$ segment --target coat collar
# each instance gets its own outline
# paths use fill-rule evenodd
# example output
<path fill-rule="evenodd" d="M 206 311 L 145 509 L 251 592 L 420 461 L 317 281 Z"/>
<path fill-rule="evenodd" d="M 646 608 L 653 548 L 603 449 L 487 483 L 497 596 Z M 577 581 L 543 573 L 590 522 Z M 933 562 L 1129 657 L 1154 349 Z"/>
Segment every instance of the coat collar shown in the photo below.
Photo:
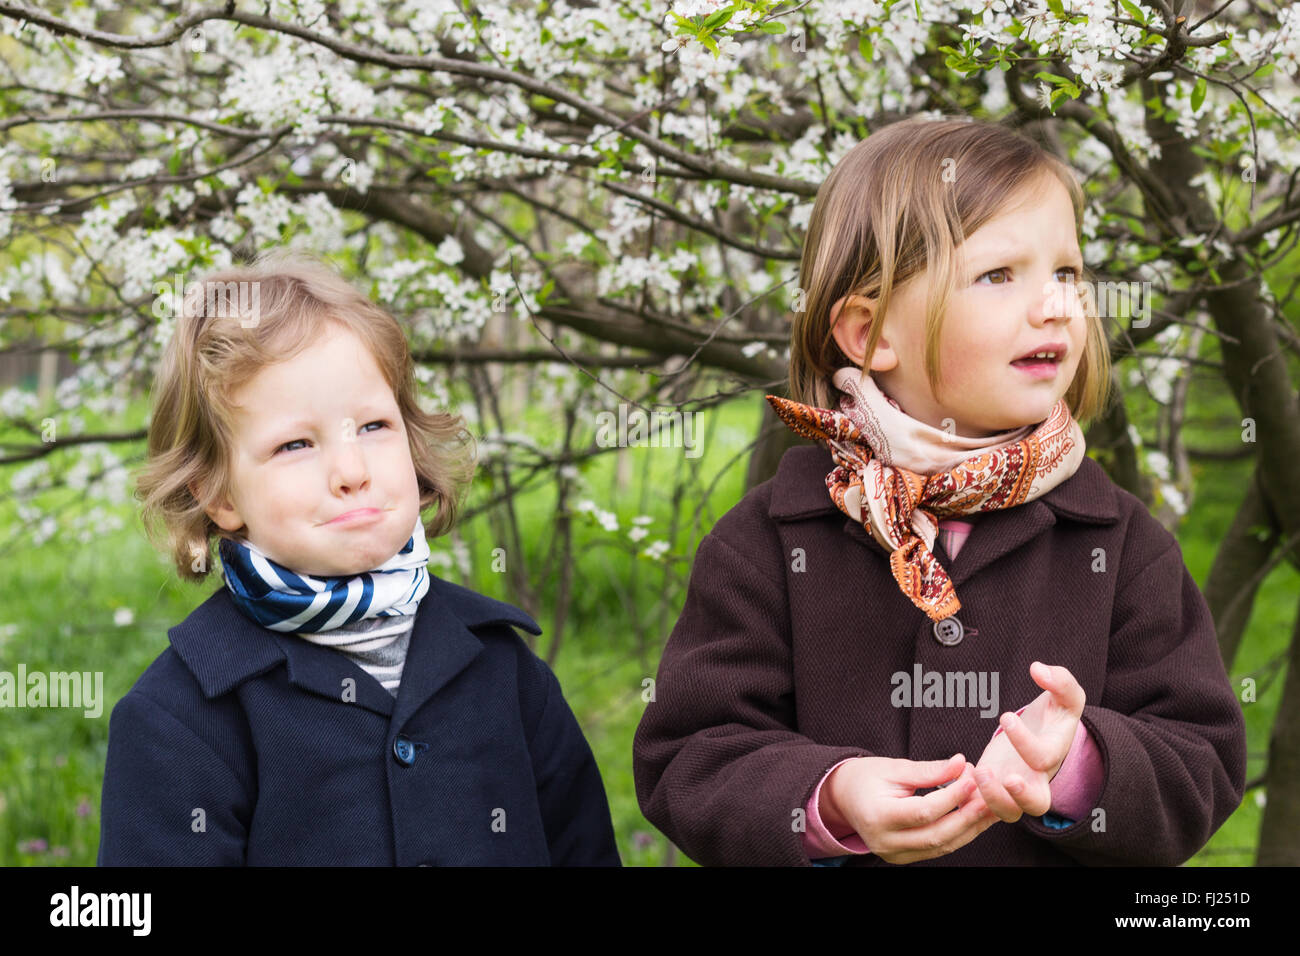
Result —
<path fill-rule="evenodd" d="M 214 698 L 286 661 L 288 681 L 302 688 L 334 700 L 343 700 L 344 678 L 355 679 L 356 703 L 380 714 L 393 717 L 399 726 L 436 692 L 469 664 L 484 646 L 473 630 L 491 625 L 510 624 L 537 635 L 542 630 L 529 615 L 516 608 L 430 574 L 430 588 L 418 607 L 397 700 L 354 662 L 332 649 L 264 628 L 240 613 L 224 584 L 182 622 L 168 631 L 171 645 L 196 678 L 206 698 Z"/>
<path fill-rule="evenodd" d="M 1058 516 L 1090 524 L 1110 524 L 1120 519 L 1115 487 L 1103 468 L 1094 460 L 1085 456 L 1075 474 L 1038 498 L 1011 509 L 1002 509 L 977 515 L 970 539 L 960 550 L 957 557 L 941 559 L 955 586 L 988 564 L 1056 524 Z M 789 521 L 840 512 L 827 491 L 825 477 L 835 465 L 830 452 L 826 447 L 805 445 L 790 449 L 782 458 L 772 484 L 768 515 L 777 521 Z M 883 554 L 888 552 L 860 524 L 845 516 L 845 532 Z"/>

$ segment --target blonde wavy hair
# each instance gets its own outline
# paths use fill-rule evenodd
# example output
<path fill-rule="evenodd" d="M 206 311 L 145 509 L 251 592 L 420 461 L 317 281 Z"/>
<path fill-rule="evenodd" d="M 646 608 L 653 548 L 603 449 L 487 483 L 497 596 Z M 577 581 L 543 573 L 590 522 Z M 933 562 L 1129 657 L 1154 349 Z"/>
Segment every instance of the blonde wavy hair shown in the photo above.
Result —
<path fill-rule="evenodd" d="M 235 425 L 232 396 L 264 367 L 293 357 L 319 337 L 322 321 L 334 323 L 355 334 L 370 351 L 393 393 L 404 421 L 418 483 L 420 512 L 436 504 L 436 514 L 424 524 L 429 539 L 445 533 L 453 526 L 477 462 L 474 440 L 457 414 L 424 412 L 417 401 L 414 367 L 405 333 L 396 320 L 322 262 L 300 253 L 273 250 L 248 265 L 213 272 L 186 287 L 183 306 L 177 309 L 175 329 L 162 357 L 153 385 L 147 459 L 137 475 L 136 495 L 150 542 L 169 553 L 181 578 L 201 582 L 211 569 L 212 537 L 236 538 L 216 525 L 205 512 L 228 497 Z M 236 294 L 240 283 L 255 283 L 256 296 Z"/>
<path fill-rule="evenodd" d="M 825 408 L 836 408 L 839 392 L 830 379 L 837 369 L 851 364 L 833 339 L 830 311 L 836 301 L 851 294 L 878 299 L 864 353 L 869 356 L 876 350 L 893 290 L 931 268 L 927 299 L 925 369 L 933 392 L 939 395 L 939 345 L 945 311 L 955 285 L 956 248 L 1002 209 L 1010 197 L 1045 172 L 1055 175 L 1067 189 L 1075 212 L 1076 234 L 1081 233 L 1084 197 L 1070 167 L 1024 135 L 1001 125 L 953 117 L 938 119 L 912 117 L 881 128 L 853 148 L 837 163 L 818 191 L 808 225 L 799 269 L 804 309 L 793 314 L 789 388 L 792 400 Z M 1079 295 L 1089 325 L 1084 354 L 1064 398 L 1080 423 L 1104 412 L 1110 396 L 1110 358 L 1106 332 L 1097 311 L 1095 295 Z M 1092 275 L 1086 268 L 1080 279 L 1092 284 Z"/>

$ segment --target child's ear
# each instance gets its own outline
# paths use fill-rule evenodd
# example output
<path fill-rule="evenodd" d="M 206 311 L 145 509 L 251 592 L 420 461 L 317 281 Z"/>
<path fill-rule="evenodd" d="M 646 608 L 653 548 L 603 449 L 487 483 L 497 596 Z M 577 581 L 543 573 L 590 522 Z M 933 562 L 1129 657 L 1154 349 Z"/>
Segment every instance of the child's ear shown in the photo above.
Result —
<path fill-rule="evenodd" d="M 238 512 L 229 502 L 225 501 L 221 505 L 204 509 L 209 517 L 223 530 L 234 532 L 244 527 L 244 523 Z M 197 502 L 199 496 L 195 484 L 191 481 L 187 486 Z"/>
<path fill-rule="evenodd" d="M 875 312 L 876 300 L 859 295 L 851 295 L 837 300 L 831 308 L 830 319 L 833 337 L 843 354 L 859 368 L 864 366 L 866 344 Z M 891 347 L 883 329 L 870 362 L 870 371 L 888 371 L 898 364 L 897 355 Z"/>

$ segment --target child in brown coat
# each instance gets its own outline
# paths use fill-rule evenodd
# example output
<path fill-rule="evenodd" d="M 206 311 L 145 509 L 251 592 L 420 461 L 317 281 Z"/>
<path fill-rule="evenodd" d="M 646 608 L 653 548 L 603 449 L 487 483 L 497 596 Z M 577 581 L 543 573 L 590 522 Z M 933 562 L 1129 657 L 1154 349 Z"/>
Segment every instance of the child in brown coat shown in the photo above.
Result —
<path fill-rule="evenodd" d="M 811 862 L 1063 865 L 1177 865 L 1199 850 L 1242 800 L 1245 772 L 1245 725 L 1218 651 L 1213 623 L 1174 537 L 1087 455 L 1080 425 L 1105 410 L 1110 376 L 1106 334 L 1086 283 L 1078 238 L 1083 198 L 1069 168 L 1025 137 L 995 125 L 957 120 L 906 120 L 876 132 L 840 160 L 817 195 L 801 264 L 802 311 L 794 317 L 789 400 L 768 396 L 783 421 L 818 444 L 788 451 L 775 477 L 750 491 L 700 543 L 687 595 L 633 745 L 637 794 L 646 817 L 700 864 L 807 864 Z"/>

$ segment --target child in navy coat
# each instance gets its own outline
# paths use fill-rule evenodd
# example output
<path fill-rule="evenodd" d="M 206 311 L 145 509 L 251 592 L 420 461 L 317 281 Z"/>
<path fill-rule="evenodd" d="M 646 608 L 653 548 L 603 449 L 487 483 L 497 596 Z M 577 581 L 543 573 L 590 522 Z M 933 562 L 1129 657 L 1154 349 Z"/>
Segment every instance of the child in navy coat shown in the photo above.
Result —
<path fill-rule="evenodd" d="M 218 536 L 225 584 L 169 633 L 170 644 L 112 710 L 101 814 L 99 865 L 619 865 L 610 814 L 596 762 L 552 672 L 512 629 L 541 630 L 524 611 L 429 575 L 427 538 L 450 530 L 474 462 L 458 417 L 424 411 L 417 402 L 407 339 L 394 319 L 328 269 L 307 259 L 273 254 L 248 267 L 217 273 L 188 289 L 155 384 L 147 463 L 137 482 L 149 531 L 162 523 L 180 576 L 202 581 L 208 572 L 211 535 Z"/>

